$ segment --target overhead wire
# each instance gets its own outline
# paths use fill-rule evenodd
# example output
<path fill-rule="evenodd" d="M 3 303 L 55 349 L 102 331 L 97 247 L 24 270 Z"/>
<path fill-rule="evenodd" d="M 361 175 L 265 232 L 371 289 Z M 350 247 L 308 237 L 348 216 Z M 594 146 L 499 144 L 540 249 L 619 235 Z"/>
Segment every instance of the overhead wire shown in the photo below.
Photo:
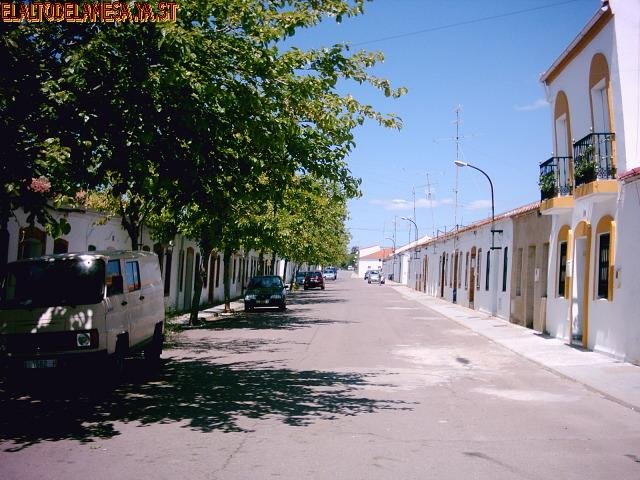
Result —
<path fill-rule="evenodd" d="M 473 19 L 419 30 L 364 41 L 351 44 L 352 47 L 358 47 L 364 45 L 413 36 L 468 25 L 479 23 L 506 17 L 518 15 L 555 7 L 586 0 L 566 0 L 566 1 L 525 9 Z"/>

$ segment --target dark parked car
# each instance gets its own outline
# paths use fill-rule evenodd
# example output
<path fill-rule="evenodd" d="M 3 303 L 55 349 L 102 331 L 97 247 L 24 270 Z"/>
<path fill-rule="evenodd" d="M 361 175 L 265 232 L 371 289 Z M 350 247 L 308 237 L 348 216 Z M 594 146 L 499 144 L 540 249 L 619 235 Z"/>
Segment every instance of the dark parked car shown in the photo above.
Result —
<path fill-rule="evenodd" d="M 323 291 L 325 288 L 324 280 L 322 272 L 319 271 L 315 272 L 307 272 L 304 282 L 304 290 L 311 288 L 321 288 Z"/>
<path fill-rule="evenodd" d="M 244 301 L 245 311 L 250 311 L 257 307 L 276 307 L 282 310 L 286 310 L 286 292 L 284 284 L 280 276 L 257 276 L 251 278 L 245 292 Z"/>

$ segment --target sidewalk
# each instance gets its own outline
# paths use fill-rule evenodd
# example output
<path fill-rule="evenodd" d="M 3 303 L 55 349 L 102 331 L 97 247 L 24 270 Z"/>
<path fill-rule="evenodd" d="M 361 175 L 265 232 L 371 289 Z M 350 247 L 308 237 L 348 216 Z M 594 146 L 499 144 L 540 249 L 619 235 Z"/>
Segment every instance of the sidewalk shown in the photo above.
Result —
<path fill-rule="evenodd" d="M 388 281 L 388 286 L 393 288 L 405 297 L 415 301 L 449 318 L 454 321 L 557 374 L 581 384 L 587 388 L 619 404 L 640 412 L 640 367 L 617 360 L 601 353 L 586 351 L 569 346 L 562 340 L 546 336 L 532 330 L 489 315 L 418 292 L 398 283 Z"/>
<path fill-rule="evenodd" d="M 224 303 L 206 308 L 199 311 L 198 316 L 199 320 L 203 322 L 215 321 L 216 320 L 223 316 L 231 315 L 236 312 L 240 312 L 244 311 L 244 304 L 242 300 L 236 300 L 230 302 L 231 313 L 224 313 Z M 170 318 L 169 323 L 176 325 L 188 325 L 190 316 L 190 313 L 185 313 Z"/>

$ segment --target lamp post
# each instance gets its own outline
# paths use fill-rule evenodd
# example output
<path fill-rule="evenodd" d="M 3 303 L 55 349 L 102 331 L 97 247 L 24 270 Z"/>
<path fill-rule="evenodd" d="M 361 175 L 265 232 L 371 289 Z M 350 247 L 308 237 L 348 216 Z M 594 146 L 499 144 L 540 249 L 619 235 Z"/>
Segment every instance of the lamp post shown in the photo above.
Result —
<path fill-rule="evenodd" d="M 494 191 L 493 184 L 491 179 L 486 172 L 479 168 L 473 165 L 463 161 L 459 160 L 455 160 L 454 164 L 459 167 L 469 167 L 474 169 L 480 172 L 486 177 L 489 182 L 491 194 L 491 211 L 492 213 L 491 218 L 492 224 L 491 222 L 492 243 L 491 250 L 499 249 L 502 247 L 496 247 L 494 241 L 494 237 L 495 233 L 502 233 L 502 230 L 494 230 L 495 216 Z"/>
<path fill-rule="evenodd" d="M 393 254 L 392 273 L 391 278 L 388 279 L 393 280 L 393 276 L 395 273 L 395 265 L 396 259 L 395 255 L 396 249 L 396 243 L 394 238 L 389 237 L 385 237 L 385 239 L 391 240 L 393 243 Z"/>
<path fill-rule="evenodd" d="M 491 179 L 486 172 L 479 168 L 466 162 L 455 160 L 454 164 L 459 167 L 470 167 L 482 173 L 486 177 L 489 182 L 491 193 L 491 206 L 492 210 L 491 223 L 492 243 L 490 249 L 492 253 L 496 250 L 501 249 L 501 247 L 496 247 L 494 241 L 495 233 L 502 233 L 504 230 L 495 230 L 495 219 L 494 191 Z M 494 279 L 492 291 L 491 306 L 491 314 L 496 316 L 497 310 L 497 278 L 494 274 Z M 497 265 L 497 259 L 494 253 L 494 265 Z M 494 268 L 494 270 L 497 276 L 497 269 Z M 488 257 L 487 261 L 489 261 Z"/>
<path fill-rule="evenodd" d="M 401 217 L 401 219 L 411 222 L 414 225 L 415 229 L 415 243 L 414 247 L 416 250 L 416 259 L 417 257 L 417 251 L 418 231 L 418 227 L 415 221 L 412 219 L 408 217 Z"/>

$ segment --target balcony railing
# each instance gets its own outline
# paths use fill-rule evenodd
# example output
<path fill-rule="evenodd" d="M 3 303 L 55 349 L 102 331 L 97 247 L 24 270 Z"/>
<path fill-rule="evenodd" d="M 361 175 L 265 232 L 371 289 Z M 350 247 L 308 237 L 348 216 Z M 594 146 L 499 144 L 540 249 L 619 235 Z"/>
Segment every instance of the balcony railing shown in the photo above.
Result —
<path fill-rule="evenodd" d="M 570 163 L 573 157 L 553 157 L 540 164 L 540 172 L 539 183 L 541 194 L 541 200 L 545 200 L 559 196 L 565 196 L 573 194 L 573 187 L 571 179 Z"/>
<path fill-rule="evenodd" d="M 615 136 L 614 133 L 591 133 L 573 144 L 574 153 L 574 165 L 575 185 L 579 186 L 597 180 L 615 179 L 616 171 L 613 160 L 613 144 Z"/>

